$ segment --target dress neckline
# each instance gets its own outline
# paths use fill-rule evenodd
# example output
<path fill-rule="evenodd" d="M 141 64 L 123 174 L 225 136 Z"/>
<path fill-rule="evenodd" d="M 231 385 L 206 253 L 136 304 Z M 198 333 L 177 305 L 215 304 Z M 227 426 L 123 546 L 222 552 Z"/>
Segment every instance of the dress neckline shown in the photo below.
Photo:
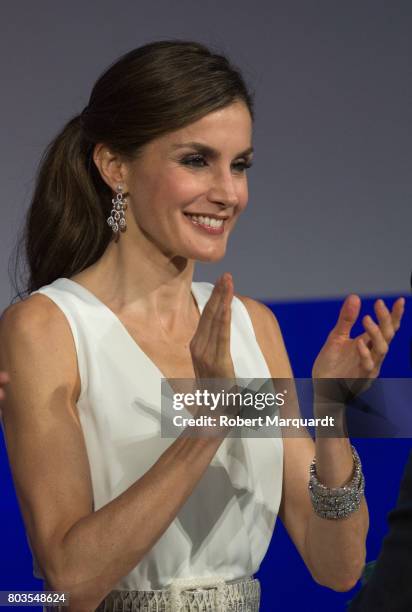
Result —
<path fill-rule="evenodd" d="M 89 300 L 102 308 L 110 317 L 122 331 L 123 334 L 126 339 L 149 364 L 154 368 L 161 378 L 168 379 L 168 378 L 160 369 L 156 364 L 147 354 L 133 337 L 120 319 L 111 308 L 110 308 L 103 302 L 91 291 L 76 281 L 73 280 L 66 277 L 60 277 L 57 281 L 62 281 L 76 291 L 86 296 Z M 191 282 L 191 292 L 196 304 L 200 315 L 202 315 L 204 305 L 204 301 L 194 281 Z"/>

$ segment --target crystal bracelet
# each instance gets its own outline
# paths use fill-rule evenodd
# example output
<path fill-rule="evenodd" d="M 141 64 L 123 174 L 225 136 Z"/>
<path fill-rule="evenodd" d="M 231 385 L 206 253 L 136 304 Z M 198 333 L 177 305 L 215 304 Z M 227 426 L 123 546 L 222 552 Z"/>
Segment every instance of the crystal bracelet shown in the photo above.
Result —
<path fill-rule="evenodd" d="M 348 516 L 359 508 L 364 494 L 365 481 L 359 456 L 353 445 L 351 445 L 354 464 L 354 472 L 350 482 L 341 487 L 331 488 L 323 484 L 318 480 L 316 472 L 316 456 L 313 460 L 310 466 L 310 477 L 308 486 L 312 504 L 316 513 L 322 518 L 331 519 L 340 519 Z"/>

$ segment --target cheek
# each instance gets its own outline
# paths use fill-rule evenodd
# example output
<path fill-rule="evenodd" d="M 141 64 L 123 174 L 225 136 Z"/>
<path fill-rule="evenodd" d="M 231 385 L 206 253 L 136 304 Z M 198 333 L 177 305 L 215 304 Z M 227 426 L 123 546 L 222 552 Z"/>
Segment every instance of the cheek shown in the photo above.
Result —
<path fill-rule="evenodd" d="M 155 219 L 165 219 L 169 213 L 172 214 L 177 208 L 181 208 L 189 202 L 196 195 L 194 182 L 176 174 L 167 173 L 169 174 L 158 175 L 154 178 L 150 176 L 150 180 L 142 181 L 134 185 L 134 189 L 136 201 L 135 205 L 138 221 L 147 223 Z M 152 211 L 148 219 L 147 217 L 147 210 Z"/>
<path fill-rule="evenodd" d="M 240 211 L 242 211 L 247 207 L 248 201 L 248 186 L 246 182 L 241 186 L 239 190 L 238 195 L 239 206 L 238 207 Z"/>
<path fill-rule="evenodd" d="M 192 176 L 186 172 L 176 172 L 176 174 L 170 179 L 168 188 L 170 193 L 174 195 L 176 201 L 182 204 L 188 204 L 205 193 L 206 187 L 200 177 Z"/>
<path fill-rule="evenodd" d="M 179 168 L 168 174 L 161 182 L 161 193 L 164 198 L 166 196 L 169 202 L 174 202 L 177 204 L 186 204 L 203 193 L 204 187 L 199 177 L 192 176 L 186 172 L 182 172 Z"/>

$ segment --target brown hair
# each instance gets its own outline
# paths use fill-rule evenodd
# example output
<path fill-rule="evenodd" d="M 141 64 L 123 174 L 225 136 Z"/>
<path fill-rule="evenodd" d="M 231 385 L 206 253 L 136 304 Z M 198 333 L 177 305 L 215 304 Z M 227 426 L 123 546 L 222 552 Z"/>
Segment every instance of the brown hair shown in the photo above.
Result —
<path fill-rule="evenodd" d="M 197 120 L 212 111 L 226 106 L 239 98 L 246 104 L 253 120 L 253 94 L 247 87 L 239 70 L 232 65 L 224 55 L 215 53 L 199 42 L 179 40 L 160 40 L 134 49 L 122 56 L 103 73 L 94 85 L 88 104 L 82 113 L 72 118 L 46 149 L 39 166 L 34 193 L 26 218 L 22 237 L 17 250 L 24 247 L 29 270 L 23 289 L 27 294 L 60 277 L 69 277 L 94 263 L 104 252 L 113 234 L 106 221 L 110 214 L 112 193 L 109 187 L 102 179 L 92 159 L 92 154 L 96 144 L 103 141 L 112 151 L 129 159 L 136 158 L 142 147 L 153 139 Z M 14 283 L 18 296 L 23 297 L 18 289 L 17 272 L 20 259 L 17 255 Z"/>

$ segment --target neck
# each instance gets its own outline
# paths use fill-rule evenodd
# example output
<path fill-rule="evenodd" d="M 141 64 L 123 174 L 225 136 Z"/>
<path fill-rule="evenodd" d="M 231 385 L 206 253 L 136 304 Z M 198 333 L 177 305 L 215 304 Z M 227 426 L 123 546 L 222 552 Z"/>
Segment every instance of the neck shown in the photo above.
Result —
<path fill-rule="evenodd" d="M 112 240 L 103 254 L 96 263 L 72 278 L 84 284 L 102 301 L 118 314 L 137 318 L 152 324 L 157 319 L 161 322 L 161 326 L 172 333 L 186 325 L 191 325 L 198 315 L 191 290 L 195 261 L 177 256 L 167 256 L 154 245 L 144 241 L 132 241 L 126 239 L 126 234 L 122 234 L 117 242 Z"/>

